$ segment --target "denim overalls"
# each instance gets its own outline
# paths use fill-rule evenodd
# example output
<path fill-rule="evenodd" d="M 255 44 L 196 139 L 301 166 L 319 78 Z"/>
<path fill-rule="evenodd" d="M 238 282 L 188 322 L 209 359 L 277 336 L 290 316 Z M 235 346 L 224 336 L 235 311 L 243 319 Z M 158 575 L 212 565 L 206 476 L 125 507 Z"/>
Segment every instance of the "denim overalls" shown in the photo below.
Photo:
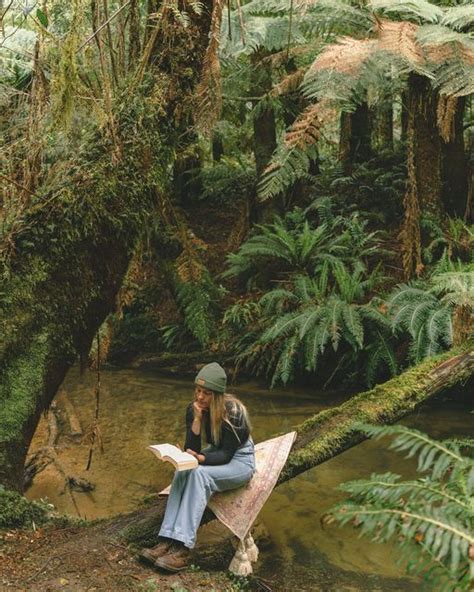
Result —
<path fill-rule="evenodd" d="M 194 469 L 183 471 L 176 471 L 173 479 L 164 517 L 159 535 L 181 541 L 187 548 L 193 548 L 196 541 L 196 533 L 206 506 L 212 494 L 240 487 L 249 481 L 255 470 L 255 460 L 254 443 L 250 437 L 245 443 L 238 448 L 230 462 L 222 465 L 200 465 Z M 213 449 L 212 444 L 202 451 L 204 453 Z"/>

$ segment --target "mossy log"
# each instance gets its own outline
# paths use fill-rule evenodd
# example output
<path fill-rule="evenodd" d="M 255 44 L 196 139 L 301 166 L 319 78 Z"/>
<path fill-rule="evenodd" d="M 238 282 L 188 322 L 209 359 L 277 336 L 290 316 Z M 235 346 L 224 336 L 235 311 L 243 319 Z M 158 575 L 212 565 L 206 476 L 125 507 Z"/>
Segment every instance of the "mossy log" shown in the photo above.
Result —
<path fill-rule="evenodd" d="M 474 375 L 474 349 L 467 349 L 463 351 L 452 351 L 426 360 L 396 377 L 367 391 L 360 393 L 339 406 L 320 412 L 295 428 L 298 435 L 287 462 L 280 476 L 279 483 L 289 480 L 297 475 L 326 461 L 366 439 L 366 435 L 358 430 L 356 426 L 361 422 L 376 424 L 392 424 L 413 412 L 419 406 L 446 389 L 465 382 Z"/>
<path fill-rule="evenodd" d="M 429 359 L 406 371 L 399 376 L 370 390 L 358 394 L 339 406 L 320 412 L 294 428 L 298 433 L 297 438 L 278 482 L 280 484 L 334 457 L 366 439 L 366 435 L 357 429 L 357 424 L 362 421 L 377 424 L 392 424 L 414 411 L 417 407 L 445 389 L 464 383 L 474 374 L 474 349 L 467 349 L 463 351 L 451 351 L 441 356 Z M 110 532 L 138 545 L 150 546 L 156 543 L 158 530 L 164 513 L 165 499 L 159 499 L 152 507 L 112 520 L 110 524 Z M 207 523 L 214 518 L 211 512 L 207 511 L 201 524 Z"/>
<path fill-rule="evenodd" d="M 26 205 L 20 216 L 3 235 L 0 245 L 0 405 L 0 485 L 22 492 L 24 460 L 41 414 L 50 405 L 67 371 L 79 356 L 86 357 L 93 337 L 108 315 L 116 309 L 117 296 L 139 240 L 148 222 L 155 221 L 161 197 L 166 191 L 176 146 L 194 108 L 193 98 L 200 79 L 209 38 L 212 0 L 205 0 L 202 12 L 191 12 L 189 25 L 184 27 L 177 24 L 172 10 L 164 13 L 152 52 L 145 52 L 137 72 L 147 62 L 146 71 L 138 83 L 138 73 L 130 84 L 129 93 L 117 94 L 112 103 L 114 133 L 110 135 L 107 127 L 90 124 L 83 134 L 84 141 L 74 163 L 52 190 L 38 186 L 35 192 L 35 202 Z M 158 3 L 151 2 L 152 11 L 156 13 Z"/>

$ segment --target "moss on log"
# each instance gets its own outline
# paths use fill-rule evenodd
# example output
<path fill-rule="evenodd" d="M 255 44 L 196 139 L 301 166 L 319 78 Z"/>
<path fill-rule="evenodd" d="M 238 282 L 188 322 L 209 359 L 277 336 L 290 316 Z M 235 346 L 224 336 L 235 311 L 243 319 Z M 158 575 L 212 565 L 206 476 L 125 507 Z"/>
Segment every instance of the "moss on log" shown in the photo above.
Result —
<path fill-rule="evenodd" d="M 298 435 L 287 462 L 279 478 L 279 483 L 286 481 L 305 471 L 318 465 L 366 439 L 365 435 L 356 429 L 357 423 L 389 424 L 394 423 L 412 412 L 420 405 L 441 391 L 468 380 L 474 373 L 474 349 L 466 349 L 462 351 L 451 351 L 439 356 L 428 359 L 389 381 L 357 395 L 341 405 L 321 412 L 310 418 L 296 428 Z"/>

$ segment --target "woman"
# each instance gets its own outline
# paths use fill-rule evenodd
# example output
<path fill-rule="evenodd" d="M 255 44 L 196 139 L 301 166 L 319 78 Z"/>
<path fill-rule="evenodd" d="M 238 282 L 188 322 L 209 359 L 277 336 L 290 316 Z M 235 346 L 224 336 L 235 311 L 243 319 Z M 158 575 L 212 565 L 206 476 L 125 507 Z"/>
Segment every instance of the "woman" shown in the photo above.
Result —
<path fill-rule="evenodd" d="M 195 378 L 195 401 L 188 406 L 186 413 L 186 431 L 185 450 L 197 458 L 199 466 L 194 469 L 175 473 L 163 521 L 159 534 L 161 541 L 156 547 L 142 551 L 141 556 L 161 568 L 175 572 L 184 569 L 188 566 L 190 550 L 195 545 L 196 533 L 209 498 L 214 493 L 240 487 L 249 481 L 255 470 L 255 460 L 254 445 L 250 435 L 250 424 L 246 408 L 238 399 L 231 395 L 225 394 L 227 379 L 224 369 L 218 364 L 214 362 L 204 366 Z M 202 434 L 209 445 L 201 451 Z"/>

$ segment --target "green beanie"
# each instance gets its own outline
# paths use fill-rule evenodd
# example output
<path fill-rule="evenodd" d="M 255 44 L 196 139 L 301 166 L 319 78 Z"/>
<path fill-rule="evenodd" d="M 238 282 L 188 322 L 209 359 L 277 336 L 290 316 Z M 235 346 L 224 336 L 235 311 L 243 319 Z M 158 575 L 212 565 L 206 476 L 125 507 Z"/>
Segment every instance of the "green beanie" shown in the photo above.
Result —
<path fill-rule="evenodd" d="M 197 374 L 194 383 L 204 388 L 221 393 L 225 393 L 226 390 L 227 378 L 225 371 L 218 363 L 214 362 L 205 365 Z"/>

